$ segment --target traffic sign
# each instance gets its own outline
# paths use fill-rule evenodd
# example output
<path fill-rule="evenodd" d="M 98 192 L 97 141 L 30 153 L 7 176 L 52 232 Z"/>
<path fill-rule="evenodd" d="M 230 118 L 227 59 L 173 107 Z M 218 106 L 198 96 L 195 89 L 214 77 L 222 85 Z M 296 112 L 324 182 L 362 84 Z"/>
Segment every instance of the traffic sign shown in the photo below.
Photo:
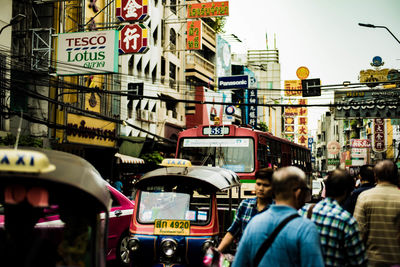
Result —
<path fill-rule="evenodd" d="M 316 79 L 305 79 L 301 81 L 302 87 L 302 96 L 304 97 L 317 96 L 321 96 L 320 78 Z"/>
<path fill-rule="evenodd" d="M 120 54 L 141 53 L 145 53 L 149 49 L 148 38 L 148 30 L 145 25 L 140 23 L 132 24 L 123 26 L 123 27 L 120 31 L 119 46 L 119 50 Z"/>

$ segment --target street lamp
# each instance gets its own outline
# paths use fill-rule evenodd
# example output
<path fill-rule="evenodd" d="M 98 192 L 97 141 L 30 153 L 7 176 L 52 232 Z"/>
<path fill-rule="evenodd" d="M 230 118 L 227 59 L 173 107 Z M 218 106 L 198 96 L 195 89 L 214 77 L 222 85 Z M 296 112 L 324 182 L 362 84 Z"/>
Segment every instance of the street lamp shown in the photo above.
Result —
<path fill-rule="evenodd" d="M 400 42 L 389 29 L 385 26 L 378 26 L 371 24 L 358 23 L 359 26 L 371 28 L 383 28 L 387 30 L 396 40 L 400 45 Z"/>
<path fill-rule="evenodd" d="M 2 32 L 5 28 L 6 28 L 13 25 L 17 24 L 26 18 L 27 17 L 23 14 L 18 14 L 12 18 L 9 23 L 10 24 L 8 24 L 4 26 L 0 29 L 0 36 Z"/>

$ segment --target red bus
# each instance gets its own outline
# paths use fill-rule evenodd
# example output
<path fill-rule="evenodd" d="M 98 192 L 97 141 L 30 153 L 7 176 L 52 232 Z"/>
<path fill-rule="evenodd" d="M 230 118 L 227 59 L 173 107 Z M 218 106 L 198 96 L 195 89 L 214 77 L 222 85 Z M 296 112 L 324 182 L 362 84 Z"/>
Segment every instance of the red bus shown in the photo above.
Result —
<path fill-rule="evenodd" d="M 233 193 L 232 198 L 247 198 L 255 196 L 254 188 L 255 178 L 255 174 L 259 169 L 275 165 L 279 167 L 286 166 L 295 166 L 299 167 L 305 171 L 307 175 L 308 183 L 311 184 L 311 153 L 308 148 L 281 138 L 276 137 L 269 133 L 242 126 L 234 125 L 220 125 L 216 126 L 206 125 L 202 125 L 197 127 L 185 130 L 180 133 L 178 137 L 176 153 L 176 157 L 190 160 L 193 165 L 216 166 L 232 170 L 238 174 L 241 179 L 241 190 Z"/>

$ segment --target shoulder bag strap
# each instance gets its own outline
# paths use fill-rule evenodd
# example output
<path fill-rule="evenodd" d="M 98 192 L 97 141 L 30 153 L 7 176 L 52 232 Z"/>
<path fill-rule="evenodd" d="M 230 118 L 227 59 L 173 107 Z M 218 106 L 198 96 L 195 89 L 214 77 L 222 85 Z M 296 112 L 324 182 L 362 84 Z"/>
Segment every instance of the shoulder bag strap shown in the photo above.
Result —
<path fill-rule="evenodd" d="M 263 243 L 260 247 L 256 254 L 254 261 L 254 266 L 258 266 L 262 258 L 273 242 L 276 237 L 282 229 L 288 222 L 297 217 L 299 217 L 300 216 L 296 213 L 294 214 L 293 214 L 284 219 L 274 230 L 271 234 Z"/>
<path fill-rule="evenodd" d="M 307 212 L 307 218 L 310 219 L 311 219 L 312 215 L 313 209 L 316 204 L 311 204 L 308 209 Z"/>

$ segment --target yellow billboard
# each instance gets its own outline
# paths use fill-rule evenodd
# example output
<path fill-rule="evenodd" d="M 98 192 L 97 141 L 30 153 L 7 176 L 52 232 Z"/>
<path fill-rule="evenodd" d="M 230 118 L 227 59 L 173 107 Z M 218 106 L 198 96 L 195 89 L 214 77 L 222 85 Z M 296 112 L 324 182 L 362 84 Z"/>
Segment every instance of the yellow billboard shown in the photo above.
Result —
<path fill-rule="evenodd" d="M 78 143 L 91 145 L 95 145 L 107 147 L 114 147 L 116 142 L 116 123 L 111 122 L 93 118 L 74 114 L 67 114 L 67 128 L 66 133 L 67 141 L 73 143 Z"/>

